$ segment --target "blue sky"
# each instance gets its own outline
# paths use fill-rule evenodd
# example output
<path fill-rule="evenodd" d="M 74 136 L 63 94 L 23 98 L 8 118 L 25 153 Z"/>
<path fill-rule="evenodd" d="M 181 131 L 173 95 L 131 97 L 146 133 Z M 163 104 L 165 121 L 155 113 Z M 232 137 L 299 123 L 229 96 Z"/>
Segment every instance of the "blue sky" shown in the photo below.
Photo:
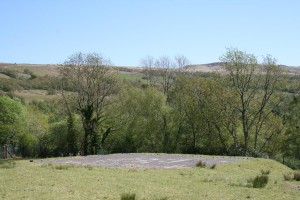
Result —
<path fill-rule="evenodd" d="M 271 54 L 281 64 L 300 66 L 300 1 L 294 0 L 206 0 L 89 0 L 0 0 L 0 22 L 1 26 L 0 33 L 0 62 L 25 63 L 61 63 L 74 52 L 97 52 L 111 59 L 115 65 L 132 66 L 138 66 L 140 59 L 148 55 L 156 57 L 164 55 L 172 57 L 178 54 L 184 54 L 193 64 L 200 64 L 218 61 L 220 56 L 226 52 L 226 47 L 234 47 L 255 54 L 261 59 L 261 55 Z"/>

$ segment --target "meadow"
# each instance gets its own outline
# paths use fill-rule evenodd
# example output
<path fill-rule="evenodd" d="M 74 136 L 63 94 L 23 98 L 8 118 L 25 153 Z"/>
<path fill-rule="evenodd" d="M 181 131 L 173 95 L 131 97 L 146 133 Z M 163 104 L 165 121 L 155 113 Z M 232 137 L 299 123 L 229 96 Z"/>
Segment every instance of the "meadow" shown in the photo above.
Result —
<path fill-rule="evenodd" d="M 16 160 L 12 166 L 0 168 L 0 199 L 105 199 L 110 200 L 117 199 L 121 199 L 122 194 L 135 194 L 137 200 L 155 200 L 170 199 L 174 200 L 223 199 L 299 199 L 299 182 L 293 181 L 284 181 L 283 174 L 293 173 L 291 169 L 273 160 L 263 159 L 251 159 L 238 162 L 222 164 L 217 165 L 214 169 L 197 167 L 181 169 L 160 169 L 138 168 L 104 168 L 88 166 L 45 164 L 45 161 L 35 160 Z M 265 188 L 252 188 L 249 184 L 249 179 L 253 178 L 261 173 L 261 170 L 270 170 L 269 181 Z"/>

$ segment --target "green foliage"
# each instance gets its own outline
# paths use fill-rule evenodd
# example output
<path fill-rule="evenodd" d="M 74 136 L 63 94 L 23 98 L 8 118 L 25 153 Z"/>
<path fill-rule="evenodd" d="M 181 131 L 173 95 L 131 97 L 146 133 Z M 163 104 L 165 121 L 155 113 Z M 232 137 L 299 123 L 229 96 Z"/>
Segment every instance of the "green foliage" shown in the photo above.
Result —
<path fill-rule="evenodd" d="M 294 180 L 299 181 L 300 181 L 300 170 L 296 171 L 294 173 Z"/>
<path fill-rule="evenodd" d="M 282 106 L 280 111 L 283 118 L 285 122 L 286 132 L 282 140 L 281 147 L 284 159 L 284 164 L 285 164 L 293 169 L 300 169 L 300 136 L 299 138 L 300 131 L 299 129 L 300 125 L 299 121 L 300 115 L 300 97 L 295 95 L 295 97 L 293 94 L 291 101 L 289 97 L 286 97 L 283 105 Z"/>
<path fill-rule="evenodd" d="M 261 170 L 261 174 L 264 175 L 269 175 L 271 171 L 269 170 Z"/>
<path fill-rule="evenodd" d="M 4 74 L 12 78 L 16 79 L 18 76 L 17 72 L 13 70 L 5 68 L 1 68 L 0 71 L 0 73 Z"/>
<path fill-rule="evenodd" d="M 283 131 L 282 119 L 273 113 L 273 109 L 278 105 L 281 100 L 279 91 L 283 84 L 282 77 L 282 69 L 276 64 L 276 60 L 269 55 L 265 56 L 262 63 L 258 63 L 257 59 L 254 55 L 235 49 L 228 49 L 226 53 L 220 59 L 223 68 L 227 73 L 225 76 L 227 87 L 235 97 L 237 100 L 236 104 L 232 111 L 237 113 L 241 125 L 242 135 L 243 136 L 242 141 L 243 155 L 248 155 L 259 156 L 265 153 L 269 154 L 278 150 L 278 137 L 280 137 Z"/>
<path fill-rule="evenodd" d="M 0 119 L 0 142 L 11 142 L 16 153 L 24 157 L 36 156 L 43 157 L 67 155 L 106 153 L 152 152 L 233 155 L 273 156 L 280 152 L 284 158 L 284 164 L 294 169 L 300 169 L 300 151 L 299 128 L 300 98 L 296 95 L 281 92 L 286 91 L 297 92 L 299 77 L 289 75 L 288 82 L 292 87 L 281 88 L 283 84 L 281 71 L 276 64 L 276 60 L 268 56 L 264 59 L 264 63 L 258 64 L 256 56 L 232 48 L 221 58 L 227 62 L 221 63 L 226 71 L 235 73 L 216 74 L 185 72 L 172 68 L 168 57 L 160 57 L 155 67 L 160 67 L 153 70 L 150 66 L 146 66 L 145 74 L 125 68 L 120 68 L 121 74 L 109 71 L 113 69 L 96 54 L 83 54 L 73 55 L 61 68 L 61 75 L 65 77 L 59 81 L 58 77 L 45 76 L 27 65 L 22 75 L 18 69 L 4 71 L 11 76 L 0 80 L 0 89 L 3 94 L 10 96 L 12 100 L 20 103 L 14 92 L 20 90 L 39 89 L 46 90 L 49 95 L 54 95 L 63 81 L 63 85 L 65 97 L 64 102 L 58 100 L 52 101 L 31 100 L 27 99 L 17 106 L 10 105 L 0 113 L 0 118 L 3 113 L 9 113 L 5 119 L 10 119 L 10 113 L 16 113 L 18 107 L 22 109 L 10 123 L 2 122 L 5 118 Z M 73 70 L 76 63 L 81 58 L 85 59 L 91 66 L 87 68 L 83 65 L 77 70 Z M 149 57 L 144 64 L 152 64 L 153 59 Z M 76 71 L 82 79 L 76 79 Z M 238 79 L 242 84 L 236 85 Z M 47 96 L 51 100 L 54 96 Z M 120 83 L 116 82 L 116 76 Z M 245 106 L 243 111 L 243 102 Z"/>
<path fill-rule="evenodd" d="M 63 164 L 61 165 L 55 165 L 53 168 L 57 170 L 68 170 L 69 168 L 73 168 L 74 166 L 70 164 Z"/>
<path fill-rule="evenodd" d="M 80 52 L 72 55 L 68 58 L 60 69 L 60 82 L 64 93 L 63 94 L 64 102 L 68 113 L 75 112 L 76 110 L 81 117 L 84 130 L 84 136 L 82 141 L 83 145 L 83 155 L 92 154 L 97 154 L 102 145 L 103 141 L 110 134 L 113 127 L 103 127 L 101 123 L 107 118 L 107 112 L 105 112 L 112 100 L 111 96 L 115 94 L 118 90 L 117 86 L 117 82 L 110 69 L 110 60 L 104 58 L 100 55 L 96 53 L 91 53 L 85 54 Z M 73 93 L 68 93 L 64 90 L 72 88 Z M 104 132 L 101 135 L 100 132 L 105 128 Z M 100 137 L 102 137 L 100 141 Z"/>
<path fill-rule="evenodd" d="M 28 74 L 29 75 L 33 73 L 30 69 L 25 68 L 24 70 L 24 74 Z"/>
<path fill-rule="evenodd" d="M 19 80 L 13 79 L 1 79 L 0 77 L 0 90 L 4 91 L 5 92 L 13 92 L 17 90 L 20 90 L 21 89 L 20 82 Z"/>
<path fill-rule="evenodd" d="M 58 164 L 52 163 L 49 163 L 41 165 L 42 168 L 46 168 L 46 167 L 57 170 L 67 170 L 71 168 L 75 168 L 80 167 L 80 166 L 73 164 Z"/>
<path fill-rule="evenodd" d="M 121 196 L 121 200 L 135 200 L 136 198 L 136 194 L 132 193 L 123 193 Z"/>
<path fill-rule="evenodd" d="M 118 95 L 115 101 L 115 103 L 110 113 L 112 113 L 115 119 L 120 125 L 116 125 L 117 133 L 108 138 L 105 143 L 105 147 L 113 152 L 167 152 L 171 152 L 171 131 L 172 119 L 170 115 L 169 107 L 165 105 L 165 99 L 162 93 L 158 92 L 155 88 L 149 87 L 145 89 L 134 88 L 129 86 L 124 88 Z"/>
<path fill-rule="evenodd" d="M 267 175 L 259 175 L 257 176 L 253 179 L 252 184 L 253 188 L 263 188 L 267 185 L 269 178 Z"/>
<path fill-rule="evenodd" d="M 48 88 L 47 93 L 47 95 L 55 95 L 56 94 L 56 90 L 52 88 Z"/>
<path fill-rule="evenodd" d="M 23 157 L 32 157 L 36 156 L 36 147 L 38 144 L 38 138 L 33 135 L 32 133 L 28 132 L 19 136 L 18 141 L 18 150 L 19 154 Z"/>
<path fill-rule="evenodd" d="M 197 162 L 195 166 L 201 168 L 205 168 L 207 166 L 205 162 L 201 161 Z"/>
<path fill-rule="evenodd" d="M 215 169 L 217 165 L 215 164 L 211 165 L 208 167 L 211 169 Z"/>
<path fill-rule="evenodd" d="M 24 129 L 26 126 L 25 112 L 23 107 L 20 101 L 12 99 L 6 96 L 0 96 L 0 111 L 1 109 L 0 116 L 0 144 L 6 144 L 4 143 L 12 144 L 16 144 L 17 136 L 24 132 L 25 131 Z"/>

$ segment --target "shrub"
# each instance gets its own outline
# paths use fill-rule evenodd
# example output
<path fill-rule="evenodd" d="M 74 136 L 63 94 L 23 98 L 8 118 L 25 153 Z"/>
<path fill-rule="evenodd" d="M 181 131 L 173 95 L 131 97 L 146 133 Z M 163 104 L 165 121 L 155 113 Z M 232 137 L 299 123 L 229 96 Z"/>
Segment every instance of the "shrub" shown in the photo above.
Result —
<path fill-rule="evenodd" d="M 292 181 L 293 179 L 294 178 L 292 173 L 290 172 L 288 173 L 284 173 L 283 176 L 285 181 Z"/>
<path fill-rule="evenodd" d="M 56 94 L 56 90 L 52 88 L 48 88 L 47 93 L 47 95 L 55 95 Z"/>
<path fill-rule="evenodd" d="M 215 169 L 216 168 L 216 164 L 214 164 L 208 167 L 211 169 Z"/>
<path fill-rule="evenodd" d="M 55 168 L 53 169 L 61 170 L 65 170 L 69 169 L 69 166 L 67 165 L 58 165 L 53 167 Z"/>
<path fill-rule="evenodd" d="M 294 180 L 299 181 L 300 181 L 300 171 L 299 170 L 295 172 L 294 173 Z"/>
<path fill-rule="evenodd" d="M 253 179 L 252 184 L 253 188 L 264 188 L 267 184 L 269 179 L 267 175 L 260 175 L 258 176 L 257 176 Z"/>
<path fill-rule="evenodd" d="M 264 175 L 269 175 L 271 171 L 269 170 L 261 170 L 261 174 Z"/>
<path fill-rule="evenodd" d="M 136 195 L 133 193 L 123 193 L 121 196 L 121 200 L 135 200 L 136 199 Z"/>
<path fill-rule="evenodd" d="M 206 167 L 206 163 L 202 161 L 201 161 L 197 162 L 198 163 L 194 166 L 201 168 L 202 168 Z"/>
<path fill-rule="evenodd" d="M 74 168 L 77 166 L 74 164 L 61 164 L 57 165 L 53 165 L 55 166 L 52 168 L 59 170 L 68 170 L 70 168 Z"/>
<path fill-rule="evenodd" d="M 75 164 L 60 164 L 46 163 L 48 164 L 44 164 L 40 166 L 44 168 L 47 167 L 49 167 L 53 169 L 60 170 L 69 170 L 67 169 L 72 168 L 79 167 Z"/>
<path fill-rule="evenodd" d="M 26 68 L 24 70 L 24 74 L 28 74 L 29 75 L 33 73 L 32 71 Z"/>
<path fill-rule="evenodd" d="M 0 73 L 4 74 L 12 78 L 16 79 L 18 76 L 17 72 L 13 70 L 9 69 L 1 69 Z"/>

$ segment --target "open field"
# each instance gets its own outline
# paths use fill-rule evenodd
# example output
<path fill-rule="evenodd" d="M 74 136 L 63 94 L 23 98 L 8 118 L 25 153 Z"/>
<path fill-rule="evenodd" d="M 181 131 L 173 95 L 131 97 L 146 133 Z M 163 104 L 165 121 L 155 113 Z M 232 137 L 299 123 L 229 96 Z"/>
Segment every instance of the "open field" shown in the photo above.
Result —
<path fill-rule="evenodd" d="M 27 69 L 35 73 L 36 75 L 41 76 L 46 76 L 44 75 L 53 76 L 57 76 L 58 74 L 58 70 L 57 70 L 59 66 L 58 65 L 50 64 L 20 64 L 4 63 L 0 63 L 0 68 L 4 68 L 9 69 L 15 71 L 19 73 L 23 73 L 25 69 Z"/>
<path fill-rule="evenodd" d="M 69 164 L 65 165 L 51 164 L 43 164 L 37 160 L 33 162 L 26 160 L 15 161 L 16 163 L 15 168 L 0 168 L 0 198 L 5 199 L 120 199 L 121 194 L 126 193 L 136 193 L 136 199 L 171 199 L 180 200 L 185 199 L 189 200 L 210 199 L 298 199 L 300 191 L 295 188 L 299 187 L 299 182 L 292 181 L 290 182 L 284 181 L 282 174 L 291 171 L 290 169 L 273 160 L 259 159 L 251 159 L 232 163 L 218 164 L 215 169 L 203 168 L 164 169 L 134 168 L 114 168 L 86 166 L 80 166 Z M 247 179 L 254 177 L 259 174 L 261 170 L 270 170 L 269 181 L 266 187 L 262 189 L 258 189 L 247 187 Z"/>
<path fill-rule="evenodd" d="M 14 94 L 23 98 L 28 101 L 37 100 L 41 101 L 46 100 L 50 100 L 57 99 L 59 97 L 59 93 L 58 93 L 54 95 L 48 95 L 47 92 L 48 94 L 47 90 L 22 90 L 18 91 L 15 91 Z"/>

